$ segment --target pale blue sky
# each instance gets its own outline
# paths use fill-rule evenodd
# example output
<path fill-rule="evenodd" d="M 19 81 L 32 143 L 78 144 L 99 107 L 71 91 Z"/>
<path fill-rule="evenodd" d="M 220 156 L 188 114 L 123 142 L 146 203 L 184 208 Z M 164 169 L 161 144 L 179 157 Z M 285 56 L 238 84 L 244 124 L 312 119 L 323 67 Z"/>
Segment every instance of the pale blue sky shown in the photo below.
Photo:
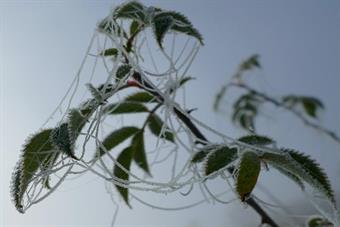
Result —
<path fill-rule="evenodd" d="M 78 180 L 66 182 L 50 198 L 35 206 L 24 215 L 19 214 L 11 203 L 8 190 L 11 172 L 18 158 L 22 143 L 28 135 L 38 130 L 63 95 L 78 69 L 97 22 L 107 15 L 111 7 L 122 1 L 66 1 L 0 0 L 0 44 L 1 146 L 1 192 L 0 225 L 9 226 L 109 226 L 113 212 L 113 206 L 106 193 L 102 181 L 89 174 Z M 321 122 L 328 127 L 340 133 L 339 97 L 340 31 L 340 1 L 292 1 L 247 0 L 235 1 L 212 0 L 208 1 L 198 0 L 146 0 L 142 3 L 183 12 L 204 35 L 205 45 L 200 51 L 189 74 L 198 78 L 188 86 L 187 94 L 190 107 L 199 107 L 194 116 L 231 136 L 241 135 L 242 131 L 234 127 L 226 120 L 228 117 L 212 113 L 212 102 L 217 90 L 232 74 L 241 60 L 255 53 L 260 54 L 263 70 L 254 72 L 254 76 L 258 76 L 257 86 L 275 95 L 290 93 L 313 95 L 324 101 L 327 110 L 321 115 Z M 205 204 L 189 210 L 172 212 L 157 211 L 134 202 L 132 211 L 122 205 L 117 220 L 117 226 L 252 226 L 259 221 L 258 216 L 238 203 L 228 205 L 214 204 Z M 279 116 L 259 119 L 260 132 L 271 135 L 278 140 L 280 145 L 295 148 L 310 154 L 320 162 L 330 176 L 332 184 L 339 191 L 339 175 L 340 147 L 327 138 L 312 130 L 306 128 L 297 120 L 291 119 L 290 115 L 270 109 L 269 114 L 274 114 Z M 288 206 L 295 208 L 298 214 L 308 214 L 308 209 L 302 209 L 305 198 L 301 192 L 283 177 L 279 177 L 275 171 L 263 174 L 260 183 L 269 189 Z M 178 195 L 161 198 L 145 195 L 146 198 L 162 205 L 183 205 Z"/>

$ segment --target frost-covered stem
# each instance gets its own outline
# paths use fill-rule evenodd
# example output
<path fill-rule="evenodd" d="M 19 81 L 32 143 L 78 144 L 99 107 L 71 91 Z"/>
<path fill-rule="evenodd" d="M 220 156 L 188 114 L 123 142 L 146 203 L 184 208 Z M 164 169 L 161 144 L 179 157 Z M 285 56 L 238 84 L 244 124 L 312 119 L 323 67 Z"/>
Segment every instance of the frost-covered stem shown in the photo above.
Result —
<path fill-rule="evenodd" d="M 323 133 L 328 136 L 336 142 L 340 144 L 340 137 L 334 132 L 318 124 L 314 123 L 309 120 L 300 112 L 293 108 L 286 105 L 282 102 L 279 101 L 274 98 L 271 97 L 266 94 L 256 90 L 247 85 L 243 83 L 230 83 L 231 86 L 235 86 L 241 88 L 242 88 L 262 98 L 266 101 L 276 106 L 284 109 L 290 112 L 303 122 L 305 125 Z"/>
<path fill-rule="evenodd" d="M 174 112 L 179 119 L 183 122 L 196 137 L 199 140 L 197 141 L 204 144 L 209 142 L 206 138 L 191 120 L 184 114 L 178 108 L 174 107 Z M 272 218 L 268 215 L 266 211 L 262 209 L 260 205 L 252 198 L 251 197 L 245 201 L 248 205 L 254 209 L 261 217 L 262 221 L 261 219 L 262 224 L 267 224 L 273 227 L 278 227 L 278 226 Z M 141 76 L 138 72 L 134 72 L 133 77 L 138 82 L 144 86 L 139 87 L 153 94 L 159 101 L 163 102 L 164 100 L 162 96 L 154 89 L 152 85 L 147 82 L 142 80 Z M 231 169 L 227 171 L 231 172 Z"/>
<path fill-rule="evenodd" d="M 178 118 L 183 121 L 186 125 L 197 138 L 200 141 L 207 141 L 207 139 L 205 137 L 193 123 L 186 115 L 181 112 L 178 108 L 174 107 L 174 111 Z M 150 84 L 145 81 L 142 81 L 141 76 L 138 72 L 136 72 L 133 74 L 133 78 L 137 81 L 143 85 L 144 86 L 140 86 L 140 88 L 144 89 L 149 92 L 156 96 L 159 101 L 163 103 L 164 99 Z"/>

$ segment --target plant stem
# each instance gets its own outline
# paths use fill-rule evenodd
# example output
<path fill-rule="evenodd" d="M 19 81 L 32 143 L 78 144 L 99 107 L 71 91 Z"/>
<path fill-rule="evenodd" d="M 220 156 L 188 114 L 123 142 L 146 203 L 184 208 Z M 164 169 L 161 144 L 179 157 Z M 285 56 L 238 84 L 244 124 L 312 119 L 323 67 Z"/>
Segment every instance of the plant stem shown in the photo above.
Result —
<path fill-rule="evenodd" d="M 183 122 L 198 140 L 198 142 L 205 144 L 209 142 L 206 138 L 191 120 L 180 110 L 176 107 L 174 107 L 174 112 L 179 119 Z M 266 211 L 262 209 L 260 205 L 251 197 L 249 197 L 245 202 L 251 207 L 260 215 L 262 220 L 261 221 L 262 224 L 267 224 L 273 227 L 278 227 L 278 226 L 272 218 L 268 215 Z M 164 102 L 164 99 L 161 94 L 160 94 L 156 91 L 152 85 L 145 81 L 143 81 L 141 75 L 137 72 L 135 72 L 132 76 L 135 80 L 141 84 L 140 88 L 154 95 L 159 101 Z M 231 170 L 227 170 L 230 172 L 231 174 Z"/>
<path fill-rule="evenodd" d="M 276 106 L 284 109 L 290 112 L 303 122 L 306 125 L 314 129 L 323 133 L 332 139 L 336 142 L 340 144 L 340 137 L 334 132 L 324 127 L 309 120 L 300 112 L 293 108 L 286 105 L 280 101 L 277 100 L 269 96 L 264 93 L 258 91 L 243 83 L 230 83 L 231 86 L 235 86 L 241 88 L 242 88 L 250 92 L 251 92 L 264 100 Z"/>

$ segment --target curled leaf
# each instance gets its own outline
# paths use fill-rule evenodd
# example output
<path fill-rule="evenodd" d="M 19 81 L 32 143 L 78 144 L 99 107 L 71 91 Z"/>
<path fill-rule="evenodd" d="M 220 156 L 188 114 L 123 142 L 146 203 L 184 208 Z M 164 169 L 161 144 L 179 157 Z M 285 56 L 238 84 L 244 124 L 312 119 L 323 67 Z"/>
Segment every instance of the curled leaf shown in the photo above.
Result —
<path fill-rule="evenodd" d="M 62 124 L 54 129 L 51 133 L 51 139 L 52 143 L 55 148 L 56 149 L 61 151 L 71 158 L 78 159 L 74 154 L 74 141 L 71 139 L 68 126 L 68 123 L 62 123 Z"/>
<path fill-rule="evenodd" d="M 159 14 L 155 16 L 153 20 L 153 28 L 156 39 L 160 47 L 163 48 L 162 45 L 163 40 L 165 35 L 170 29 L 173 25 L 174 23 L 173 17 L 166 15 Z"/>
<path fill-rule="evenodd" d="M 123 4 L 119 6 L 115 9 L 113 17 L 116 18 L 122 18 L 131 19 L 143 22 L 146 22 L 147 13 L 146 8 L 144 5 L 137 1 L 130 1 L 128 2 Z"/>
<path fill-rule="evenodd" d="M 251 56 L 240 64 L 239 69 L 240 67 L 240 71 L 244 71 L 253 69 L 254 68 L 261 68 L 261 66 L 258 59 L 259 59 L 259 55 L 257 54 L 255 54 Z"/>
<path fill-rule="evenodd" d="M 172 27 L 171 25 L 171 30 L 182 33 L 195 38 L 199 41 L 202 46 L 203 44 L 203 38 L 201 34 L 199 32 L 192 24 L 187 17 L 182 14 L 178 12 L 172 11 L 162 11 L 155 15 L 158 17 L 172 17 L 173 23 Z"/>
<path fill-rule="evenodd" d="M 255 131 L 255 129 L 254 122 L 258 112 L 258 107 L 262 102 L 262 100 L 258 98 L 255 94 L 250 92 L 244 95 L 243 95 L 237 99 L 233 106 L 234 107 L 233 112 L 234 110 L 232 118 L 233 122 L 237 123 L 243 128 L 249 131 Z"/>

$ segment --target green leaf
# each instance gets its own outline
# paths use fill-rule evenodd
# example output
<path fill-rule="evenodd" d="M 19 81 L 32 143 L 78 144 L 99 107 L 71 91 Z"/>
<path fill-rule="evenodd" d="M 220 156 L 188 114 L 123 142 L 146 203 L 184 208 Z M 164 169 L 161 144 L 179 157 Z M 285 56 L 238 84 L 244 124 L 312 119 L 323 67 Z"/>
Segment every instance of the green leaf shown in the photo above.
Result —
<path fill-rule="evenodd" d="M 62 123 L 61 125 L 53 130 L 51 134 L 51 139 L 52 143 L 56 149 L 60 150 L 68 156 L 74 159 L 78 159 L 74 154 L 74 141 L 70 138 L 68 123 Z"/>
<path fill-rule="evenodd" d="M 138 113 L 145 112 L 149 112 L 147 108 L 142 104 L 137 102 L 122 102 L 118 103 L 115 103 L 107 105 L 104 109 L 104 113 L 111 114 L 111 115 L 118 114 Z"/>
<path fill-rule="evenodd" d="M 98 103 L 102 103 L 103 101 L 103 96 L 101 92 L 91 84 L 89 83 L 87 84 L 86 85 L 90 92 L 92 96 L 96 101 Z"/>
<path fill-rule="evenodd" d="M 262 101 L 257 95 L 252 92 L 247 93 L 239 97 L 235 103 L 234 103 L 233 107 L 236 108 L 242 108 L 252 110 L 253 108 L 258 106 Z"/>
<path fill-rule="evenodd" d="M 165 35 L 170 29 L 173 26 L 174 22 L 173 17 L 172 17 L 168 15 L 164 15 L 161 13 L 157 15 L 156 15 L 153 20 L 153 30 L 157 41 L 160 47 L 163 49 L 162 43 Z"/>
<path fill-rule="evenodd" d="M 244 95 L 243 95 L 237 99 L 233 106 L 234 108 L 233 112 L 232 119 L 234 123 L 238 123 L 241 127 L 249 131 L 253 131 L 255 130 L 255 126 L 254 122 L 257 115 L 258 110 L 258 106 L 263 102 L 256 95 L 250 92 Z"/>
<path fill-rule="evenodd" d="M 135 21 L 135 20 L 131 22 L 130 27 L 130 36 L 134 35 L 138 30 L 139 26 L 140 26 L 138 21 Z"/>
<path fill-rule="evenodd" d="M 210 145 L 206 145 L 198 150 L 193 156 L 191 162 L 194 163 L 199 163 L 205 160 L 205 159 L 208 155 L 210 153 L 220 149 L 224 149 L 222 148 L 224 147 L 219 144 L 208 144 Z"/>
<path fill-rule="evenodd" d="M 271 139 L 265 136 L 263 136 L 252 134 L 254 135 L 250 135 L 244 136 L 238 139 L 238 141 L 239 141 L 252 145 L 258 145 L 262 146 L 269 145 L 275 142 Z"/>
<path fill-rule="evenodd" d="M 190 82 L 188 81 L 195 79 L 192 77 L 185 77 L 181 79 L 178 84 L 175 88 L 171 88 L 170 91 L 170 93 L 174 92 L 174 91 L 183 86 L 188 82 Z"/>
<path fill-rule="evenodd" d="M 314 215 L 308 218 L 307 223 L 306 227 L 334 227 L 334 225 L 330 222 L 324 218 L 320 216 Z"/>
<path fill-rule="evenodd" d="M 146 8 L 144 5 L 137 1 L 130 1 L 117 7 L 114 12 L 114 18 L 122 18 L 131 19 L 143 22 L 146 22 L 146 18 L 147 16 L 146 12 Z"/>
<path fill-rule="evenodd" d="M 311 176 L 311 182 L 307 182 L 309 183 L 316 186 L 316 187 L 321 189 L 326 196 L 334 203 L 335 203 L 335 199 L 333 190 L 332 189 L 331 185 L 327 176 L 323 169 L 319 166 L 320 165 L 314 161 L 316 160 L 311 159 L 310 156 L 298 152 L 293 150 L 285 149 L 282 151 L 289 153 L 289 154 L 307 173 L 307 174 Z"/>
<path fill-rule="evenodd" d="M 60 155 L 60 151 L 57 150 L 55 151 L 52 150 L 50 154 L 48 154 L 46 158 L 43 162 L 40 167 L 41 171 L 43 172 L 47 171 L 52 168 L 58 159 Z M 42 183 L 45 188 L 50 189 L 50 176 L 48 175 L 46 176 L 44 176 Z"/>
<path fill-rule="evenodd" d="M 103 51 L 98 55 L 102 56 L 106 56 L 104 57 L 111 56 L 117 56 L 118 54 L 118 50 L 115 48 L 111 48 L 107 49 Z"/>
<path fill-rule="evenodd" d="M 302 181 L 301 179 L 300 181 L 300 178 L 286 170 L 277 166 L 275 168 L 282 174 L 286 176 L 291 180 L 297 184 L 301 189 L 303 192 L 305 188 L 305 187 Z"/>
<path fill-rule="evenodd" d="M 58 127 L 53 130 L 51 134 L 51 141 L 55 148 L 63 152 L 70 157 L 75 158 L 73 159 L 78 159 L 74 154 L 74 150 L 76 141 L 81 131 L 87 122 L 88 117 L 86 117 L 82 114 L 80 110 L 76 109 L 70 109 L 69 113 L 68 114 L 68 119 L 66 123 L 63 123 Z"/>
<path fill-rule="evenodd" d="M 184 85 L 188 82 L 195 79 L 196 78 L 192 77 L 188 76 L 189 77 L 184 77 L 184 78 L 180 80 L 179 84 L 179 88 L 180 87 Z"/>
<path fill-rule="evenodd" d="M 127 147 L 120 153 L 117 159 L 117 162 L 121 165 L 128 171 L 130 170 L 130 166 L 132 161 L 133 155 L 133 150 L 131 147 Z M 127 173 L 121 168 L 117 165 L 115 165 L 114 168 L 114 176 L 120 179 L 127 181 L 129 180 L 129 174 Z M 116 187 L 118 191 L 128 206 L 130 207 L 128 196 L 128 188 L 123 187 L 116 185 Z M 127 183 L 119 182 L 125 184 Z"/>
<path fill-rule="evenodd" d="M 187 19 L 187 17 L 180 13 L 172 11 L 163 11 L 159 13 L 158 12 L 157 17 L 172 17 L 174 22 L 175 23 L 171 26 L 171 30 L 178 32 L 183 33 L 189 36 L 191 36 L 195 38 L 203 45 L 203 38 L 202 36 L 197 29 L 193 27 L 192 23 Z"/>
<path fill-rule="evenodd" d="M 311 117 L 316 118 L 317 116 L 317 110 L 320 108 L 324 108 L 324 106 L 321 101 L 313 97 L 301 97 L 301 100 L 306 114 L 310 116 Z"/>
<path fill-rule="evenodd" d="M 86 101 L 80 105 L 80 108 L 79 108 L 82 115 L 87 117 L 88 119 L 90 116 L 98 107 L 99 106 L 96 100 L 94 99 L 90 99 Z"/>
<path fill-rule="evenodd" d="M 157 102 L 157 100 L 154 96 L 147 92 L 138 92 L 136 93 L 135 93 L 125 98 L 125 101 L 136 102 L 141 102 L 146 103 Z"/>
<path fill-rule="evenodd" d="M 119 66 L 119 68 L 117 70 L 115 79 L 117 80 L 115 81 L 120 81 L 122 79 L 129 73 L 130 73 L 131 69 L 131 66 L 127 64 L 126 64 Z"/>
<path fill-rule="evenodd" d="M 287 107 L 292 108 L 299 104 L 302 105 L 304 112 L 309 116 L 315 118 L 317 117 L 317 113 L 318 109 L 324 109 L 324 106 L 322 102 L 318 99 L 314 97 L 305 96 L 287 95 L 289 96 L 284 96 L 282 99 L 282 101 Z"/>
<path fill-rule="evenodd" d="M 97 88 L 98 91 L 103 94 L 106 95 L 113 91 L 118 87 L 114 85 L 109 83 L 110 84 L 102 84 L 99 86 Z"/>
<path fill-rule="evenodd" d="M 148 121 L 148 125 L 150 129 L 150 130 L 155 136 L 163 138 L 171 142 L 174 142 L 174 135 L 173 133 L 168 130 L 171 130 L 167 127 L 162 131 L 165 131 L 161 134 L 164 124 L 162 120 L 155 114 L 150 114 Z"/>
<path fill-rule="evenodd" d="M 214 111 L 218 111 L 221 101 L 225 94 L 227 90 L 227 86 L 223 86 L 220 91 L 216 94 L 215 99 L 213 106 Z"/>
<path fill-rule="evenodd" d="M 218 148 L 214 151 L 209 153 L 209 154 L 206 159 L 205 166 L 205 175 L 209 175 L 227 166 L 233 162 L 237 157 L 237 149 L 235 148 L 230 148 L 226 146 L 221 146 L 223 147 Z"/>
<path fill-rule="evenodd" d="M 139 132 L 135 134 L 132 140 L 131 146 L 134 151 L 134 157 L 133 155 L 134 160 L 139 167 L 143 169 L 146 173 L 150 175 L 149 166 L 147 160 L 144 143 L 144 132 L 145 131 L 141 130 Z"/>
<path fill-rule="evenodd" d="M 68 114 L 68 127 L 70 139 L 73 144 L 74 144 L 78 137 L 81 132 L 81 131 L 87 122 L 88 118 L 83 116 L 79 110 L 77 109 L 71 109 Z"/>
<path fill-rule="evenodd" d="M 323 194 L 335 205 L 335 201 L 334 194 L 327 176 L 321 167 L 312 159 L 306 155 L 293 150 L 286 149 L 282 149 L 282 152 L 276 152 L 278 153 L 270 152 L 272 153 L 266 152 L 261 155 L 261 159 L 273 166 L 275 168 L 279 168 L 284 170 L 294 175 L 303 181 L 307 183 L 319 191 Z"/>
<path fill-rule="evenodd" d="M 203 149 L 201 150 L 196 153 L 195 154 L 192 158 L 191 162 L 194 163 L 199 163 L 203 161 L 204 161 L 204 160 L 211 151 L 212 150 L 205 150 Z"/>
<path fill-rule="evenodd" d="M 129 126 L 131 127 L 124 127 L 119 129 L 112 132 L 104 139 L 102 143 L 108 152 L 123 142 L 130 137 L 137 133 L 140 130 L 136 127 Z M 98 157 L 102 156 L 106 154 L 104 150 L 100 148 L 99 149 L 99 154 L 98 152 L 96 156 Z"/>
<path fill-rule="evenodd" d="M 240 66 L 240 70 L 243 71 L 250 70 L 254 68 L 261 68 L 261 66 L 258 59 L 259 59 L 259 55 L 256 54 L 249 57 L 249 58 L 242 62 Z"/>
<path fill-rule="evenodd" d="M 250 195 L 256 184 L 261 168 L 261 164 L 260 160 L 257 155 L 253 152 L 251 152 L 247 151 L 242 155 L 238 169 L 236 183 L 236 190 L 240 197 L 241 201 L 245 201 L 246 198 Z"/>
<path fill-rule="evenodd" d="M 239 123 L 241 127 L 251 132 L 254 131 L 255 128 L 254 123 L 254 116 L 251 114 L 246 114 L 244 113 L 240 115 L 238 119 L 239 119 Z"/>
<path fill-rule="evenodd" d="M 11 194 L 15 203 L 15 206 L 18 211 L 22 213 L 24 212 L 22 203 L 23 197 L 32 179 L 44 161 L 50 154 L 53 149 L 53 146 L 50 140 L 52 129 L 45 129 L 29 138 L 26 143 L 23 147 L 20 160 L 19 160 L 13 173 L 11 185 Z"/>
<path fill-rule="evenodd" d="M 291 107 L 297 104 L 300 100 L 298 96 L 292 95 L 289 95 L 282 97 L 282 102 L 286 105 L 290 107 Z"/>
<path fill-rule="evenodd" d="M 113 19 L 109 17 L 105 17 L 98 25 L 98 31 L 107 33 L 112 34 L 116 36 L 120 36 L 122 35 L 126 40 L 128 37 L 123 27 L 119 26 L 115 20 L 111 20 Z"/>

